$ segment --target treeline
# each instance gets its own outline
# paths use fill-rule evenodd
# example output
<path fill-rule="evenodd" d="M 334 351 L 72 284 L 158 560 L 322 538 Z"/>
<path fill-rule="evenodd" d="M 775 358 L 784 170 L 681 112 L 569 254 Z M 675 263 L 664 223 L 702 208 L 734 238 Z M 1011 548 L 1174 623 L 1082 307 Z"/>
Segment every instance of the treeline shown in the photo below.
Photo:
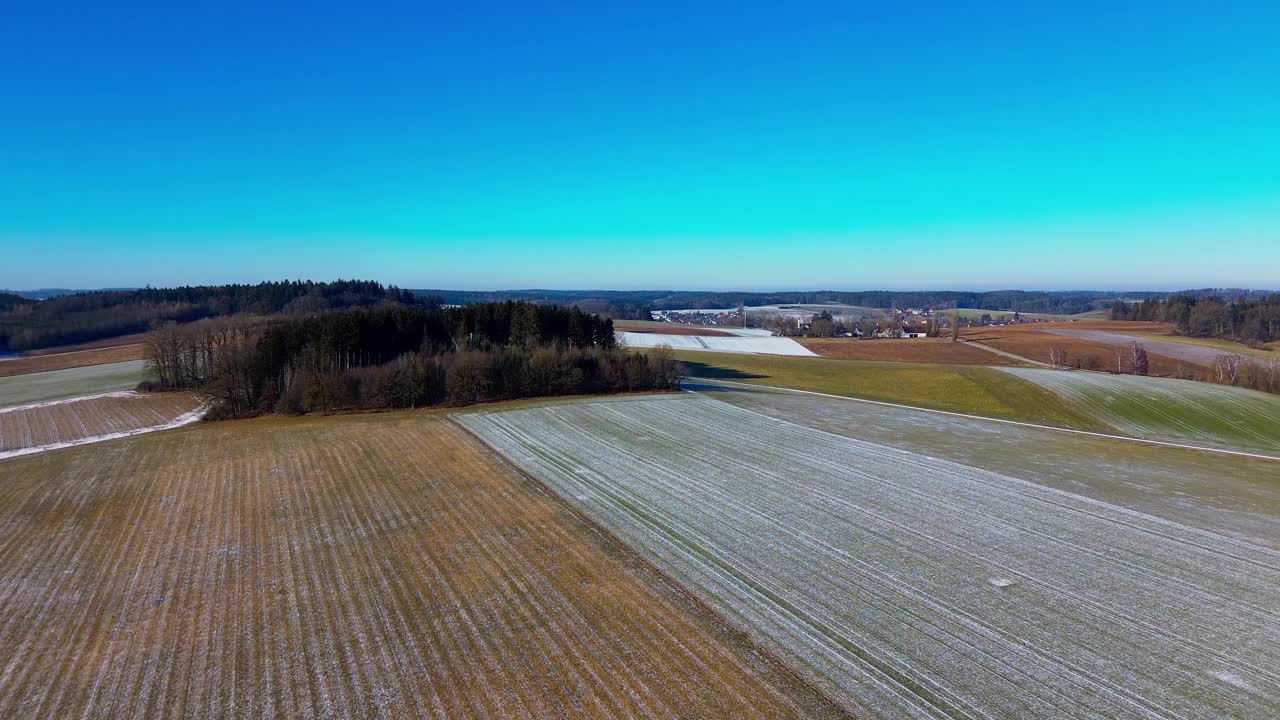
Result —
<path fill-rule="evenodd" d="M 145 331 L 158 324 L 166 322 L 185 323 L 205 318 L 237 314 L 303 314 L 388 302 L 417 305 L 430 303 L 429 299 L 372 281 L 341 280 L 328 283 L 305 281 L 266 282 L 254 285 L 191 286 L 90 292 L 56 297 L 37 302 L 27 301 L 7 307 L 0 300 L 0 349 L 23 350 L 81 342 Z"/>
<path fill-rule="evenodd" d="M 294 413 L 468 403 L 521 397 L 671 388 L 678 379 L 676 364 L 664 353 L 627 353 L 615 347 L 612 322 L 573 308 L 510 302 L 451 308 L 428 308 L 395 304 L 257 323 L 234 317 L 164 327 L 153 333 L 148 357 L 160 389 L 200 388 L 214 404 L 213 417 L 241 417 L 268 412 Z"/>
<path fill-rule="evenodd" d="M 412 290 L 416 296 L 435 299 L 439 304 L 462 305 L 512 301 L 527 302 L 537 304 L 553 304 L 567 306 L 614 319 L 650 319 L 654 298 L 670 295 L 665 291 L 550 290 L 532 289 L 528 290 L 483 291 L 447 290 Z"/>
<path fill-rule="evenodd" d="M 15 307 L 33 304 L 34 301 L 16 294 L 0 292 L 0 311 L 8 310 Z"/>
<path fill-rule="evenodd" d="M 1280 339 L 1280 294 L 1259 295 L 1253 294 L 1241 295 L 1231 302 L 1215 295 L 1177 294 L 1164 299 L 1149 299 L 1136 303 L 1116 303 L 1111 310 L 1111 318 L 1118 320 L 1139 320 L 1170 322 L 1179 333 L 1187 336 L 1221 338 L 1252 345 L 1257 345 Z"/>
<path fill-rule="evenodd" d="M 1105 308 L 1113 301 L 1123 298 L 1161 297 L 1166 293 L 1146 292 L 1057 291 L 1026 291 L 1012 290 L 981 292 L 951 291 L 833 291 L 761 293 L 757 292 L 655 291 L 585 291 L 519 290 L 486 292 L 438 290 L 416 290 L 414 292 L 438 297 L 446 304 L 463 304 L 504 300 L 516 300 L 574 305 L 597 312 L 608 312 L 611 317 L 648 319 L 649 310 L 728 308 L 740 306 L 837 303 L 886 309 L 893 308 L 920 307 L 939 309 L 962 308 L 1064 314 L 1072 314 Z"/>

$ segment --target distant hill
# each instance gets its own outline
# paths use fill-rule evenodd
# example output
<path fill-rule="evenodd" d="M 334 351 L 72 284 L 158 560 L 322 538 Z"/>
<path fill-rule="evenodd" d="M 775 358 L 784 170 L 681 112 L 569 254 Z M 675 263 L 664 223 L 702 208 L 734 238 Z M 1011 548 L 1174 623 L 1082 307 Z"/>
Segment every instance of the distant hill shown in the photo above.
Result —
<path fill-rule="evenodd" d="M 945 308 L 965 308 L 1035 313 L 1074 314 L 1107 308 L 1118 300 L 1138 300 L 1163 297 L 1170 293 L 1159 291 L 1035 291 L 1013 290 L 975 292 L 961 291 L 798 291 L 763 292 L 554 290 L 537 289 L 490 291 L 430 290 L 411 290 L 418 295 L 435 297 L 445 304 L 466 304 L 507 300 L 567 304 L 625 319 L 646 319 L 650 310 L 728 308 L 740 305 L 819 304 L 830 303 L 888 309 L 910 307 Z"/>
<path fill-rule="evenodd" d="M 172 288 L 147 288 L 132 290 L 104 290 L 52 296 L 38 301 L 11 294 L 0 296 L 0 350 L 19 351 L 88 341 L 146 331 L 163 322 L 188 322 L 208 317 L 246 313 L 261 315 L 280 313 L 310 314 L 327 310 L 394 302 L 405 304 L 427 304 L 422 299 L 394 287 L 371 281 L 339 280 L 334 282 L 290 281 L 260 283 L 255 285 L 187 286 Z"/>
<path fill-rule="evenodd" d="M 103 292 L 133 290 L 137 288 L 107 288 L 85 289 L 47 288 L 30 290 L 0 290 L 0 294 L 10 294 L 33 300 L 43 300 L 58 297 L 93 292 Z"/>

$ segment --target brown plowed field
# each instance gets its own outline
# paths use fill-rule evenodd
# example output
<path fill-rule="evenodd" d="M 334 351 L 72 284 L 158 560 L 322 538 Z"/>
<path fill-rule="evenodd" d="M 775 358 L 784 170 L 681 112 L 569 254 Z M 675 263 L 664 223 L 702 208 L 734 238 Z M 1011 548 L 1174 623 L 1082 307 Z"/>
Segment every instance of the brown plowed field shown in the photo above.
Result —
<path fill-rule="evenodd" d="M 139 343 L 114 347 L 80 350 L 38 355 L 28 355 L 0 360 L 0 377 L 126 361 L 144 359 L 146 345 Z"/>
<path fill-rule="evenodd" d="M 97 340 L 80 343 L 40 348 L 24 352 L 23 356 L 35 356 L 95 349 L 100 349 L 144 343 L 148 337 L 149 333 L 138 333 L 104 338 Z"/>
<path fill-rule="evenodd" d="M 198 408 L 199 402 L 193 395 L 185 393 L 165 393 L 99 397 L 40 405 L 0 412 L 0 452 L 60 443 L 72 442 L 86 438 L 163 425 Z"/>
<path fill-rule="evenodd" d="M 0 462 L 0 717 L 332 718 L 807 717 L 835 715 L 835 708 L 608 535 L 588 524 L 535 482 L 511 469 L 454 424 L 426 412 L 383 415 L 241 421 L 200 426 Z"/>
<path fill-rule="evenodd" d="M 1066 365 L 1075 365 L 1077 360 L 1089 356 L 1096 358 L 1104 371 L 1115 366 L 1116 346 L 1099 341 L 1050 333 L 1049 329 L 1104 330 L 1120 333 L 1129 332 L 1168 334 L 1171 327 L 1164 323 L 1129 321 L 1082 321 L 1053 323 L 1027 323 L 997 327 L 979 327 L 962 329 L 961 335 L 964 339 L 977 342 L 1041 362 L 1049 362 L 1050 347 L 1060 347 L 1066 352 Z M 1148 349 L 1151 375 L 1176 375 L 1182 373 L 1202 374 L 1206 371 L 1203 367 L 1158 354 Z"/>
<path fill-rule="evenodd" d="M 796 340 L 810 350 L 822 356 L 861 360 L 887 361 L 924 363 L 986 365 L 1016 365 L 1017 361 L 1003 356 L 945 338 L 882 339 L 834 338 L 796 338 Z"/>

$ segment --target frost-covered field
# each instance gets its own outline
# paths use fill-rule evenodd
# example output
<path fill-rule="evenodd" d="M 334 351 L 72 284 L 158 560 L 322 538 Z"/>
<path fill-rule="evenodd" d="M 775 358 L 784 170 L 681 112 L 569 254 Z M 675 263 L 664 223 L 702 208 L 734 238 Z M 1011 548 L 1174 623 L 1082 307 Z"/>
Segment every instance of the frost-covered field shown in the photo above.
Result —
<path fill-rule="evenodd" d="M 1280 552 L 1010 476 L 805 428 L 700 396 L 687 395 L 580 402 L 462 415 L 461 422 L 744 626 L 792 654 L 805 674 L 847 701 L 885 717 L 1270 718 L 1280 713 Z"/>
<path fill-rule="evenodd" d="M 1002 367 L 1002 371 L 1036 383 L 1060 395 L 1095 417 L 1122 432 L 1137 437 L 1165 440 L 1181 440 L 1213 446 L 1255 448 L 1280 453 L 1280 396 L 1239 388 L 1178 379 L 1030 368 Z"/>
<path fill-rule="evenodd" d="M 685 335 L 670 335 L 654 333 L 642 333 L 621 331 L 616 333 L 618 339 L 628 347 L 636 348 L 665 346 L 679 350 L 693 350 L 742 353 L 802 356 L 814 356 L 814 353 L 790 338 L 753 335 L 729 337 L 709 337 Z"/>
<path fill-rule="evenodd" d="M 712 379 L 684 383 L 717 399 L 812 428 L 939 457 L 1036 482 L 1223 535 L 1235 537 L 1280 550 L 1280 484 L 1273 480 L 1280 472 L 1280 462 L 1254 458 L 1144 444 L 897 407 L 776 390 L 721 385 Z"/>

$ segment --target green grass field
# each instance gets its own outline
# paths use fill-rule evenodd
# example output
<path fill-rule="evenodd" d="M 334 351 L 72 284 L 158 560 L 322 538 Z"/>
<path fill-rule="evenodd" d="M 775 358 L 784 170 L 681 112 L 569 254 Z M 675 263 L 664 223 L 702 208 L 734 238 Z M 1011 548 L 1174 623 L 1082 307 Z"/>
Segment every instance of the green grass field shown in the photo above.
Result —
<path fill-rule="evenodd" d="M 1246 389 L 1187 380 L 1032 368 L 1001 368 L 1002 372 L 1036 383 L 1058 395 L 1071 406 L 1114 428 L 1121 433 L 1137 437 L 1219 447 L 1262 450 L 1280 454 L 1280 397 Z"/>
<path fill-rule="evenodd" d="M 1074 408 L 1050 391 L 988 367 L 846 360 L 831 358 L 793 357 L 678 351 L 673 355 L 686 365 L 690 376 L 777 386 L 977 415 L 1081 429 L 1109 431 L 1108 427 L 1090 415 Z"/>
<path fill-rule="evenodd" d="M 122 362 L 26 374 L 0 378 L 0 407 L 5 407 L 74 397 L 104 392 L 132 389 L 144 379 L 144 360 L 135 360 Z"/>

